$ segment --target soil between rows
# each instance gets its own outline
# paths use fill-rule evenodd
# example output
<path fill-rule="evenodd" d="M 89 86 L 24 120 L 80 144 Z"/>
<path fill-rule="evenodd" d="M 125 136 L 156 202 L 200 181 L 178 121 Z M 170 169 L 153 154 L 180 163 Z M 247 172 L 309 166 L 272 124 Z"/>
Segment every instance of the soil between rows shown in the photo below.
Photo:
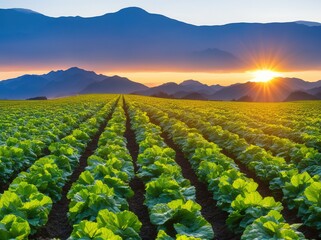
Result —
<path fill-rule="evenodd" d="M 47 224 L 42 228 L 34 235 L 29 238 L 34 239 L 38 239 L 40 240 L 56 238 L 63 240 L 67 239 L 71 235 L 72 227 L 69 223 L 67 215 L 69 205 L 70 201 L 67 197 L 67 194 L 71 187 L 74 182 L 78 179 L 80 175 L 85 169 L 87 165 L 87 159 L 94 153 L 98 146 L 98 141 L 106 126 L 113 113 L 113 108 L 112 110 L 101 125 L 94 137 L 93 135 L 91 142 L 89 142 L 84 152 L 81 156 L 79 160 L 79 164 L 74 171 L 69 180 L 65 185 L 62 190 L 62 195 L 61 200 L 53 204 L 53 206 L 49 216 Z"/>
<path fill-rule="evenodd" d="M 145 196 L 144 198 L 145 191 L 145 187 L 143 182 L 136 176 L 130 183 L 130 186 L 134 192 L 134 196 L 128 200 L 129 205 L 129 209 L 137 215 L 142 224 L 140 235 L 143 240 L 148 240 L 155 239 L 157 235 L 157 231 L 155 226 L 150 222 L 148 209 L 144 204 Z M 124 107 L 126 115 L 126 128 L 125 137 L 127 140 L 127 147 L 132 157 L 135 173 L 136 174 L 138 170 L 137 159 L 139 151 L 139 147 L 137 143 L 135 138 L 135 134 L 131 127 L 130 121 L 126 105 L 124 99 Z"/>

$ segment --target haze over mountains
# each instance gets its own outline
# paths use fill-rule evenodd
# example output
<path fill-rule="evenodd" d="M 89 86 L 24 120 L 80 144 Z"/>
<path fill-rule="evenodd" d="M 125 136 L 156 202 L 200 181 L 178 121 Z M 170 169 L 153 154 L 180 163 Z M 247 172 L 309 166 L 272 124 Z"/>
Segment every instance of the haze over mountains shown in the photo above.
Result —
<path fill-rule="evenodd" d="M 24 99 L 42 96 L 53 98 L 78 94 L 97 93 L 131 93 L 150 96 L 154 96 L 175 98 L 196 99 L 223 100 L 261 101 L 269 101 L 267 102 L 290 100 L 308 100 L 321 99 L 321 80 L 317 82 L 307 82 L 303 80 L 295 78 L 277 78 L 272 80 L 268 83 L 251 82 L 235 84 L 228 86 L 212 85 L 210 86 L 199 82 L 195 80 L 186 80 L 179 84 L 173 82 L 169 82 L 156 87 L 150 88 L 144 85 L 119 76 L 114 76 L 110 77 L 75 67 L 66 70 L 52 71 L 47 74 L 39 75 L 26 75 L 13 79 L 0 81 L 0 99 Z"/>
<path fill-rule="evenodd" d="M 82 66 L 88 69 L 94 69 L 116 70 L 122 69 L 147 70 L 204 71 L 212 72 L 219 70 L 223 71 L 251 69 L 260 65 L 271 65 L 275 64 L 283 69 L 292 70 L 319 69 L 321 65 L 321 25 L 303 21 L 288 23 L 270 23 L 266 24 L 250 23 L 238 23 L 219 26 L 196 26 L 177 21 L 161 15 L 151 14 L 139 8 L 132 7 L 97 17 L 86 18 L 78 17 L 66 17 L 52 18 L 29 10 L 19 9 L 0 9 L 0 69 L 35 67 L 51 67 L 51 69 L 58 69 L 62 66 Z"/>

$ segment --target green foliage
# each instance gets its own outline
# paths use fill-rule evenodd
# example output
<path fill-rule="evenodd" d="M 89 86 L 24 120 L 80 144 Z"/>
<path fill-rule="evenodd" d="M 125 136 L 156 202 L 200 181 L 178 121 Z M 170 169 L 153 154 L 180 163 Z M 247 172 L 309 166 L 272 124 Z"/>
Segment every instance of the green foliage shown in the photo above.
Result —
<path fill-rule="evenodd" d="M 277 211 L 271 210 L 268 214 L 257 219 L 251 224 L 247 226 L 242 236 L 241 240 L 254 239 L 259 239 L 266 240 L 275 239 L 294 240 L 298 240 L 305 239 L 304 235 L 296 230 L 300 225 L 296 224 L 290 225 L 285 222 L 281 214 Z"/>
<path fill-rule="evenodd" d="M 26 220 L 29 224 L 31 228 L 31 234 L 38 228 L 42 226 L 46 223 L 48 219 L 48 215 L 50 211 L 52 206 L 52 202 L 50 198 L 39 192 L 35 186 L 22 181 L 21 183 L 11 185 L 9 191 L 5 191 L 1 196 L 0 201 L 0 219 L 2 219 L 6 216 L 12 214 L 16 216 Z"/>
<path fill-rule="evenodd" d="M 129 211 L 125 211 L 114 213 L 107 210 L 101 210 L 98 215 L 97 218 L 97 222 L 99 226 L 105 227 L 109 229 L 115 234 L 119 235 L 120 236 L 124 239 L 134 239 L 138 240 L 141 239 L 139 235 L 139 234 L 142 224 L 139 220 L 137 216 L 133 213 Z"/>
<path fill-rule="evenodd" d="M 156 240 L 176 240 L 174 239 L 179 240 L 202 240 L 202 238 L 198 238 L 184 235 L 180 234 L 178 234 L 177 233 L 176 238 L 174 238 L 170 237 L 164 230 L 160 230 L 157 235 L 157 236 Z"/>
<path fill-rule="evenodd" d="M 113 189 L 109 187 L 101 181 L 97 180 L 93 185 L 86 186 L 86 189 L 84 186 L 80 186 L 81 190 L 76 193 L 68 193 L 67 197 L 70 199 L 68 218 L 73 223 L 79 223 L 82 219 L 94 220 L 98 214 L 99 211 L 103 209 L 107 209 L 113 212 L 117 212 L 128 209 L 128 204 L 126 199 L 118 197 L 115 193 Z"/>
<path fill-rule="evenodd" d="M 39 191 L 51 197 L 53 201 L 57 201 L 60 199 L 61 195 L 62 188 L 64 184 L 65 180 L 63 176 L 63 171 L 59 169 L 52 159 L 46 158 L 41 158 L 30 168 L 29 172 L 23 172 L 19 174 L 17 178 L 16 177 L 12 184 L 18 184 L 22 182 L 27 182 L 36 186 Z"/>
<path fill-rule="evenodd" d="M 162 177 L 167 178 L 165 177 L 170 177 L 178 181 L 182 180 L 182 173 L 180 167 L 176 165 L 174 160 L 170 158 L 161 158 L 153 163 L 146 166 L 142 165 L 142 166 L 139 171 L 138 176 L 141 179 L 146 183 L 146 182 L 157 179 L 157 178 Z"/>
<path fill-rule="evenodd" d="M 321 183 L 319 182 L 312 182 L 310 186 L 305 189 L 304 193 L 305 203 L 301 205 L 299 209 L 299 213 L 302 217 L 304 221 L 304 223 L 310 226 L 316 227 L 319 230 L 321 230 Z"/>
<path fill-rule="evenodd" d="M 288 205 L 290 209 L 297 208 L 299 208 L 302 204 L 304 202 L 304 198 L 303 193 L 304 193 L 306 188 L 312 184 L 315 180 L 306 172 L 300 174 L 294 175 L 291 177 L 290 182 L 286 182 L 283 188 L 282 189 L 284 197 L 288 202 L 289 203 Z"/>
<path fill-rule="evenodd" d="M 98 223 L 85 220 L 83 221 L 82 221 L 78 224 L 74 225 L 73 231 L 69 240 L 79 240 L 77 239 L 89 240 L 93 239 L 94 240 L 107 240 L 105 239 L 112 240 L 121 240 L 123 239 L 119 236 L 115 234 L 110 230 L 104 227 L 99 227 Z"/>
<path fill-rule="evenodd" d="M 30 227 L 27 221 L 20 217 L 18 217 L 12 214 L 9 214 L 4 217 L 0 222 L 0 239 L 13 239 L 22 240 L 27 238 L 30 233 L 31 232 Z"/>
<path fill-rule="evenodd" d="M 251 179 L 246 178 L 243 174 L 233 169 L 222 173 L 221 176 L 215 179 L 209 180 L 209 189 L 213 190 L 214 195 L 214 199 L 218 201 L 217 205 L 221 208 L 226 211 L 231 211 L 232 209 L 231 203 L 236 199 L 238 195 L 244 196 L 249 193 L 256 192 L 258 184 Z"/>
<path fill-rule="evenodd" d="M 198 204 L 190 200 L 186 202 L 180 199 L 169 202 L 170 203 L 165 204 L 158 204 L 154 206 L 151 210 L 150 218 L 152 223 L 163 227 L 165 231 L 172 226 L 173 226 L 177 233 L 192 237 L 195 237 L 203 239 L 214 239 L 214 234 L 211 225 L 202 217 L 200 212 L 201 208 Z"/>
<path fill-rule="evenodd" d="M 173 149 L 166 147 L 161 147 L 157 145 L 152 145 L 151 147 L 147 148 L 138 155 L 137 163 L 141 166 L 144 166 L 152 164 L 157 161 L 164 159 L 168 160 L 169 161 L 173 159 L 175 159 L 175 152 Z"/>
<path fill-rule="evenodd" d="M 161 203 L 167 203 L 179 199 L 183 200 L 184 202 L 188 200 L 195 200 L 195 188 L 190 186 L 190 182 L 186 180 L 183 182 L 179 183 L 170 177 L 161 177 L 157 179 L 146 184 L 146 194 L 145 203 L 148 208 L 152 208 L 155 205 Z"/>
<path fill-rule="evenodd" d="M 249 225 L 256 219 L 267 214 L 271 210 L 275 210 L 280 212 L 283 208 L 280 202 L 275 202 L 274 197 L 267 197 L 263 198 L 258 192 L 250 192 L 252 193 L 247 193 L 243 196 L 241 195 L 237 196 L 235 200 L 231 203 L 232 210 L 231 210 L 227 220 L 227 224 L 230 229 L 240 233 Z"/>

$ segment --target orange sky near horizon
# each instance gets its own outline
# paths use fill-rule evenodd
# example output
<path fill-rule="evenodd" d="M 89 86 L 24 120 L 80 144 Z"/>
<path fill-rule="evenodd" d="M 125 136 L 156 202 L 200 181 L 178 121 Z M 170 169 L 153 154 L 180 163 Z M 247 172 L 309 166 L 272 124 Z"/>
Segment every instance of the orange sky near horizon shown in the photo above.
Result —
<path fill-rule="evenodd" d="M 225 86 L 237 83 L 243 83 L 252 80 L 253 76 L 251 73 L 252 69 L 251 71 L 241 72 L 220 72 L 216 73 L 196 72 L 142 72 L 112 71 L 107 72 L 101 71 L 96 71 L 96 73 L 105 75 L 110 76 L 117 75 L 128 78 L 133 81 L 142 83 L 150 87 L 160 85 L 166 82 L 174 82 L 179 83 L 185 80 L 193 79 L 209 85 L 218 84 Z M 293 77 L 300 78 L 307 81 L 316 81 L 321 80 L 321 70 L 317 70 L 313 71 L 287 72 L 280 72 L 283 77 Z M 52 70 L 41 70 L 17 71 L 11 70 L 13 71 L 0 71 L 0 81 L 8 79 L 13 78 L 26 74 L 44 74 L 49 72 Z"/>

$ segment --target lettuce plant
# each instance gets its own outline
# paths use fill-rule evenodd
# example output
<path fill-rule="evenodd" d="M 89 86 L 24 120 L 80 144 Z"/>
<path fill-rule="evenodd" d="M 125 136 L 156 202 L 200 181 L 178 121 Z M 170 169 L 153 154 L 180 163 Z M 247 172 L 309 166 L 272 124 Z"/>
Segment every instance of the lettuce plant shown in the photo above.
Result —
<path fill-rule="evenodd" d="M 146 194 L 145 203 L 148 208 L 150 208 L 155 205 L 161 203 L 167 203 L 177 199 L 181 199 L 185 201 L 190 200 L 195 200 L 195 188 L 190 185 L 189 181 L 185 180 L 183 183 L 179 183 L 170 177 L 161 177 L 157 179 L 146 184 Z"/>
<path fill-rule="evenodd" d="M 113 189 L 114 188 L 110 188 L 100 180 L 98 180 L 92 185 L 90 185 L 85 188 L 81 185 L 81 190 L 76 193 L 68 193 L 67 197 L 71 200 L 69 206 L 68 219 L 73 223 L 79 223 L 82 219 L 94 220 L 98 214 L 99 211 L 103 209 L 109 209 L 110 211 L 117 212 L 128 209 L 128 204 L 125 198 L 117 197 Z"/>
<path fill-rule="evenodd" d="M 27 238 L 31 231 L 28 221 L 22 218 L 12 214 L 9 214 L 4 217 L 0 222 L 0 239 L 13 239 L 22 240 L 27 239 Z"/>
<path fill-rule="evenodd" d="M 202 240 L 202 238 L 198 238 L 184 235 L 178 234 L 177 234 L 175 238 L 173 238 L 167 234 L 164 230 L 160 230 L 157 235 L 156 240 Z"/>
<path fill-rule="evenodd" d="M 121 212 L 114 213 L 105 209 L 107 210 L 102 210 L 98 213 L 97 220 L 98 226 L 103 227 L 110 229 L 113 233 L 118 235 L 122 237 L 122 239 L 126 239 L 139 240 L 141 239 L 139 235 L 140 230 L 142 226 L 142 224 L 134 213 L 131 212 L 126 210 Z"/>
<path fill-rule="evenodd" d="M 195 237 L 203 239 L 214 239 L 214 233 L 211 226 L 202 216 L 200 211 L 202 207 L 190 199 L 186 202 L 182 201 L 184 200 L 179 199 L 180 200 L 175 200 L 165 204 L 164 203 L 158 204 L 151 208 L 151 212 L 150 217 L 152 223 L 159 226 L 159 228 L 164 229 L 164 230 L 174 228 L 178 234 L 187 235 L 185 236 Z"/>
<path fill-rule="evenodd" d="M 295 224 L 289 225 L 291 224 L 286 223 L 281 214 L 278 211 L 272 210 L 265 216 L 263 216 L 255 220 L 252 224 L 248 225 L 243 233 L 241 238 L 242 240 L 253 239 L 273 239 L 296 240 L 300 240 L 305 239 L 304 235 L 300 232 L 296 231 L 300 224 Z"/>
<path fill-rule="evenodd" d="M 281 211 L 283 208 L 281 203 L 275 201 L 273 197 L 267 197 L 263 198 L 258 192 L 251 192 L 244 195 L 238 195 L 235 200 L 231 203 L 232 210 L 230 210 L 230 214 L 227 220 L 227 224 L 230 229 L 238 233 L 240 233 L 250 224 L 259 217 L 264 216 L 271 210 Z"/>
<path fill-rule="evenodd" d="M 76 240 L 80 239 L 85 240 L 107 240 L 105 239 L 112 240 L 121 240 L 123 239 L 119 236 L 115 234 L 110 230 L 104 227 L 99 227 L 98 223 L 85 220 L 83 221 L 82 221 L 78 224 L 74 225 L 73 231 L 71 235 L 68 239 L 69 240 Z"/>
<path fill-rule="evenodd" d="M 31 233 L 34 233 L 36 229 L 42 226 L 47 222 L 49 213 L 51 209 L 52 205 L 52 201 L 50 198 L 39 192 L 35 186 L 31 184 L 24 182 L 19 183 L 11 185 L 9 191 L 5 191 L 1 196 L 0 201 L 0 219 L 2 219 L 7 215 L 13 214 L 26 220 L 29 224 L 31 228 Z"/>

